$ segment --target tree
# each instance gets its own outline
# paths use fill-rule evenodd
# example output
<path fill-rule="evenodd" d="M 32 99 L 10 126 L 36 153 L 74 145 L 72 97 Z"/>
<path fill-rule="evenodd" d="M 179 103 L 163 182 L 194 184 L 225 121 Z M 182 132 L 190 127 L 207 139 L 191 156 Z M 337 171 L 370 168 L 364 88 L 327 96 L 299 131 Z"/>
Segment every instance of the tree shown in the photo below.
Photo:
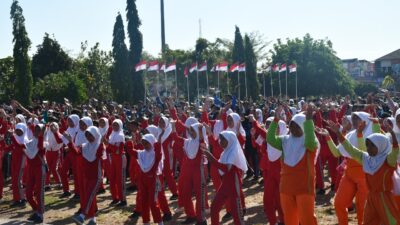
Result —
<path fill-rule="evenodd" d="M 376 93 L 378 92 L 378 88 L 374 85 L 372 84 L 356 83 L 354 90 L 356 95 L 359 96 L 366 96 L 370 93 Z"/>
<path fill-rule="evenodd" d="M 144 86 L 143 72 L 135 72 L 135 65 L 140 61 L 143 49 L 142 34 L 139 29 L 141 22 L 139 18 L 137 9 L 136 4 L 136 0 L 127 0 L 126 14 L 128 22 L 127 28 L 129 39 L 130 46 L 129 47 L 129 57 L 128 55 L 130 81 L 129 84 L 129 92 L 131 95 L 130 100 L 136 103 L 141 100 L 143 100 L 144 92 L 145 91 Z"/>
<path fill-rule="evenodd" d="M 23 11 L 19 4 L 17 0 L 14 0 L 11 7 L 11 17 L 13 24 L 13 41 L 14 45 L 13 52 L 14 64 L 15 86 L 15 96 L 17 100 L 26 105 L 30 103 L 31 99 L 32 91 L 32 80 L 30 60 L 28 54 L 31 44 L 29 37 L 25 28 L 25 19 L 23 15 Z"/>
<path fill-rule="evenodd" d="M 328 40 L 314 40 L 308 33 L 301 39 L 288 39 L 285 45 L 279 38 L 272 51 L 272 65 L 279 63 L 293 64 L 293 63 L 297 64 L 298 86 L 298 96 L 311 96 L 322 95 L 326 96 L 339 94 L 341 95 L 354 94 L 354 82 L 348 75 L 342 66 L 340 61 L 332 47 L 332 43 Z M 288 74 L 288 95 L 294 97 L 296 88 L 295 85 L 296 76 Z M 273 83 L 274 93 L 277 93 L 278 87 L 278 77 L 277 73 L 273 73 Z M 285 81 L 281 73 L 282 88 L 284 87 Z M 283 88 L 283 93 L 286 88 Z"/>
<path fill-rule="evenodd" d="M 232 53 L 232 63 L 243 63 L 245 60 L 245 53 L 243 40 L 239 27 L 235 26 L 235 36 L 233 48 Z M 244 86 L 244 78 L 242 84 L 242 79 L 240 79 L 240 85 L 238 85 L 238 81 L 237 76 L 238 78 L 237 72 L 235 72 L 229 77 L 231 77 L 230 82 L 232 84 L 231 89 L 233 89 L 233 93 L 235 93 L 238 97 L 239 92 L 239 88 L 238 87 Z M 245 93 L 241 92 L 243 97 Z"/>
<path fill-rule="evenodd" d="M 246 81 L 242 81 L 247 78 L 248 97 L 250 97 L 254 100 L 258 98 L 259 92 L 259 86 L 257 80 L 257 73 L 256 69 L 257 63 L 256 55 L 254 50 L 252 42 L 249 36 L 245 34 L 245 58 L 246 72 L 246 76 L 241 76 L 240 78 L 241 84 L 246 84 Z M 246 89 L 246 85 L 241 85 L 241 93 L 245 93 Z"/>
<path fill-rule="evenodd" d="M 43 79 L 38 80 L 35 85 L 34 94 L 36 98 L 40 98 L 46 100 L 54 101 L 59 103 L 64 102 L 64 98 L 68 98 L 70 100 L 74 103 L 79 104 L 83 103 L 89 99 L 86 92 L 86 87 L 83 81 L 77 75 L 70 71 L 69 71 L 46 75 Z"/>
<path fill-rule="evenodd" d="M 48 33 L 45 33 L 42 44 L 37 46 L 37 52 L 33 55 L 32 60 L 32 75 L 35 80 L 42 78 L 46 75 L 53 73 L 57 73 L 61 71 L 66 71 L 71 69 L 72 63 L 72 59 L 68 55 L 61 47 L 55 38 L 51 38 Z"/>
<path fill-rule="evenodd" d="M 0 97 L 1 101 L 8 101 L 14 98 L 14 84 L 15 80 L 14 71 L 14 64 L 13 59 L 12 57 L 8 57 L 6 58 L 0 59 Z"/>
<path fill-rule="evenodd" d="M 129 101 L 129 96 L 133 93 L 130 93 L 129 84 L 130 80 L 129 75 L 128 50 L 125 41 L 125 34 L 123 22 L 121 15 L 118 13 L 114 27 L 113 34 L 113 40 L 112 45 L 113 47 L 112 54 L 114 61 L 111 71 L 110 77 L 112 90 L 116 101 L 121 102 L 125 101 Z"/>

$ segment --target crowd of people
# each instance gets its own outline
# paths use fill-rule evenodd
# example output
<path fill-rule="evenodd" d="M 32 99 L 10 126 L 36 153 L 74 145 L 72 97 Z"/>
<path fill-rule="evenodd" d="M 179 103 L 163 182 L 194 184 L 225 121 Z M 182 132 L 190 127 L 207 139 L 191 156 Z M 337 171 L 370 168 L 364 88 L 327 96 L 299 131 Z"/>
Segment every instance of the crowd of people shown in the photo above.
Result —
<path fill-rule="evenodd" d="M 63 104 L 51 103 L 45 101 L 37 102 L 26 108 L 16 101 L 3 105 L 0 110 L 0 168 L 4 171 L 11 167 L 12 207 L 24 207 L 27 201 L 34 211 L 28 220 L 37 223 L 42 223 L 45 210 L 44 192 L 55 187 L 61 187 L 60 198 L 80 199 L 79 209 L 71 218 L 78 224 L 97 224 L 96 217 L 98 211 L 96 195 L 109 189 L 112 200 L 109 204 L 116 207 L 127 207 L 126 187 L 137 191 L 131 219 L 141 218 L 144 224 L 150 224 L 151 218 L 154 223 L 161 224 L 172 219 L 171 201 L 176 200 L 186 216 L 183 224 L 207 224 L 207 215 L 211 217 L 211 224 L 216 225 L 220 223 L 220 210 L 225 207 L 226 211 L 224 218 L 232 218 L 235 225 L 245 224 L 246 197 L 242 187 L 243 182 L 260 182 L 264 189 L 263 205 L 266 218 L 265 223 L 293 225 L 313 225 L 318 223 L 315 213 L 315 195 L 324 195 L 327 188 L 324 176 L 324 167 L 328 168 L 330 188 L 334 193 L 334 207 L 340 225 L 348 224 L 348 210 L 356 210 L 358 224 L 373 225 L 384 225 L 400 224 L 400 173 L 398 169 L 398 159 L 400 131 L 400 109 L 387 91 L 383 96 L 370 94 L 364 98 L 337 97 L 291 100 L 286 101 L 271 97 L 262 99 L 258 102 L 250 100 L 240 101 L 233 96 L 227 95 L 222 99 L 216 97 L 207 97 L 193 104 L 171 98 L 160 98 L 135 105 L 119 105 L 114 102 L 103 103 L 93 98 L 87 105 L 72 105 L 67 99 Z M 213 199 L 208 199 L 207 180 L 211 180 L 215 195 Z M 4 178 L 0 172 L 0 200 L 3 196 Z M 11 155 L 10 164 L 2 164 L 3 159 Z M 171 197 L 167 200 L 165 190 L 171 191 Z"/>

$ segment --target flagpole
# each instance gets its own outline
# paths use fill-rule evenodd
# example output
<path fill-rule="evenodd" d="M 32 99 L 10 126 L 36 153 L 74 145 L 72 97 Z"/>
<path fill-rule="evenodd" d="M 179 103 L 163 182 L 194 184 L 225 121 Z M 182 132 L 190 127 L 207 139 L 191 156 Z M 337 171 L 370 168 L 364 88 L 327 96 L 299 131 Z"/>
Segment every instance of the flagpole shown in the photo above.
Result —
<path fill-rule="evenodd" d="M 167 86 L 167 74 L 164 69 L 164 84 L 166 92 L 166 93 L 168 96 L 168 92 L 167 89 L 168 91 Z M 171 95 L 171 92 L 170 93 Z"/>
<path fill-rule="evenodd" d="M 206 76 L 207 88 L 207 97 L 209 94 L 209 89 L 208 76 L 208 71 L 206 67 L 206 71 L 204 72 L 206 72 Z"/>
<path fill-rule="evenodd" d="M 179 95 L 178 94 L 178 88 L 177 73 L 177 68 L 175 64 L 175 80 L 176 92 L 176 96 L 177 100 Z"/>
<path fill-rule="evenodd" d="M 296 80 L 295 79 L 296 83 L 296 99 L 298 102 L 298 88 L 297 84 L 298 86 L 297 81 L 297 67 L 296 70 L 296 78 L 295 76 Z"/>
<path fill-rule="evenodd" d="M 159 71 L 156 72 L 157 80 L 156 91 L 158 94 L 159 82 Z"/>
<path fill-rule="evenodd" d="M 186 84 L 187 82 L 187 91 L 188 101 L 190 105 L 190 101 L 189 88 L 189 83 L 188 78 L 189 74 L 188 73 L 186 77 L 187 81 Z"/>
<path fill-rule="evenodd" d="M 218 87 L 218 91 L 220 91 L 220 73 L 219 69 L 217 73 Z"/>
<path fill-rule="evenodd" d="M 273 74 L 271 69 L 270 74 L 271 88 L 271 97 L 273 97 L 274 96 L 273 91 L 273 85 L 272 74 Z"/>
<path fill-rule="evenodd" d="M 279 96 L 281 97 L 281 82 L 280 75 L 280 71 L 278 71 L 279 83 L 279 94 L 280 92 Z"/>
<path fill-rule="evenodd" d="M 143 73 L 144 74 L 143 78 L 144 84 L 144 104 L 146 104 L 146 81 L 147 69 L 145 69 Z"/>
<path fill-rule="evenodd" d="M 229 82 L 228 78 L 229 80 L 229 73 L 227 70 L 227 80 L 226 78 L 227 84 L 228 94 L 230 94 Z"/>
<path fill-rule="evenodd" d="M 198 77 L 199 72 L 197 66 L 198 68 L 198 64 L 196 62 L 196 69 L 197 83 L 197 101 L 199 98 L 199 75 Z"/>
<path fill-rule="evenodd" d="M 239 67 L 237 72 L 239 73 L 237 73 L 238 83 L 238 99 L 240 100 L 241 99 L 240 96 L 240 84 L 239 71 Z"/>
<path fill-rule="evenodd" d="M 246 98 L 248 97 L 247 83 L 247 72 L 245 67 L 245 84 Z"/>
<path fill-rule="evenodd" d="M 288 85 L 287 78 L 287 67 L 286 69 L 286 100 L 288 100 L 288 96 L 287 83 Z"/>
<path fill-rule="evenodd" d="M 265 84 L 265 75 L 266 74 L 262 73 L 263 77 L 263 93 L 264 99 L 266 97 L 266 93 Z"/>

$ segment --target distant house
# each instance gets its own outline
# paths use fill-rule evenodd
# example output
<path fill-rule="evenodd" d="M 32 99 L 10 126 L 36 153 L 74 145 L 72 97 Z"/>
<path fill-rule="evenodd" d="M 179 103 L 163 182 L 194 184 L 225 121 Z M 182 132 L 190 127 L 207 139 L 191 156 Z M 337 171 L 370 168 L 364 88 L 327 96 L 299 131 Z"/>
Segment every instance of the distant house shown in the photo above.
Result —
<path fill-rule="evenodd" d="M 400 76 L 400 49 L 399 49 L 395 51 L 394 51 L 375 60 L 375 70 L 378 76 L 383 77 L 388 74 Z"/>
<path fill-rule="evenodd" d="M 377 85 L 382 81 L 375 75 L 375 68 L 374 63 L 370 62 L 366 60 L 360 60 L 356 58 L 352 58 L 354 59 L 347 59 L 341 60 L 344 68 L 354 80 L 364 83 L 369 83 Z"/>

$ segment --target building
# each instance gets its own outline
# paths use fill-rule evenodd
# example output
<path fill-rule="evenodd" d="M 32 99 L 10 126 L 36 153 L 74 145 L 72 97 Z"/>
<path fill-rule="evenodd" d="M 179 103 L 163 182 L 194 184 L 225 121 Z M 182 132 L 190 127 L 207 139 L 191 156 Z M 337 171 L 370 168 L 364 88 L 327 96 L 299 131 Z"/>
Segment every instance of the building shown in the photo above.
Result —
<path fill-rule="evenodd" d="M 394 51 L 375 60 L 375 69 L 376 73 L 379 77 L 383 77 L 386 75 L 395 75 L 400 76 L 400 49 L 397 49 L 399 50 Z"/>
<path fill-rule="evenodd" d="M 380 79 L 376 76 L 374 63 L 370 62 L 366 60 L 360 60 L 356 58 L 352 58 L 354 59 L 349 59 L 341 60 L 344 68 L 354 80 L 364 83 L 369 83 L 373 84 L 378 85 L 380 84 L 382 79 Z"/>

